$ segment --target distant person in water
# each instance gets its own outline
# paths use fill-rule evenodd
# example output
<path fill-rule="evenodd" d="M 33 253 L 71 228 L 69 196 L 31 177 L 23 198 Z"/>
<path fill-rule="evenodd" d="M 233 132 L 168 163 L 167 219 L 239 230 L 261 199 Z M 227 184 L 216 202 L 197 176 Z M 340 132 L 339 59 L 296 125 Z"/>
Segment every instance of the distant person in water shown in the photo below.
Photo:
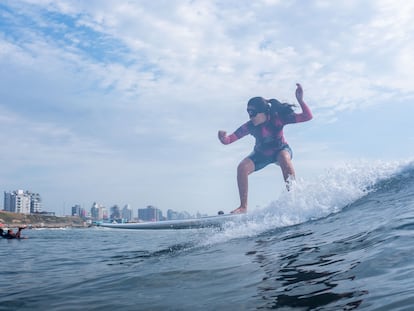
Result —
<path fill-rule="evenodd" d="M 0 229 L 0 233 L 1 237 L 8 239 L 18 239 L 22 238 L 21 235 L 21 231 L 25 228 L 23 227 L 19 227 L 17 233 L 14 233 L 12 229 L 8 229 L 7 234 L 6 232 L 5 234 L 3 229 Z"/>
<path fill-rule="evenodd" d="M 256 140 L 253 152 L 239 163 L 237 170 L 237 178 L 240 200 L 240 206 L 230 213 L 246 213 L 248 200 L 248 175 L 255 171 L 257 171 L 272 163 L 279 165 L 282 171 L 287 188 L 289 190 L 291 183 L 295 178 L 295 173 L 292 161 L 292 151 L 284 137 L 283 132 L 284 125 L 294 123 L 304 122 L 312 119 L 312 114 L 309 108 L 303 100 L 303 90 L 301 85 L 297 84 L 295 95 L 298 102 L 302 110 L 302 113 L 295 113 L 293 109 L 293 105 L 286 103 L 282 103 L 275 99 L 268 100 L 262 97 L 254 97 L 249 100 L 247 106 L 247 110 L 250 120 L 241 126 L 233 133 L 229 135 L 224 131 L 219 130 L 218 135 L 219 140 L 225 145 L 230 144 L 239 139 L 249 134 L 255 137 Z"/>

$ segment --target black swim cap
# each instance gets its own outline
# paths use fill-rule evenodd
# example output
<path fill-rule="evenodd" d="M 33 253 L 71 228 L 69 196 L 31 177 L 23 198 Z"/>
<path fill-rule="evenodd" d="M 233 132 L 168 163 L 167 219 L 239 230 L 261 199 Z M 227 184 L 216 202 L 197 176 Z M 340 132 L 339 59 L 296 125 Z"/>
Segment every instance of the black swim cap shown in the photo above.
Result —
<path fill-rule="evenodd" d="M 252 97 L 248 102 L 248 106 L 250 106 L 254 108 L 257 112 L 268 112 L 270 107 L 267 101 L 267 100 L 262 97 Z"/>

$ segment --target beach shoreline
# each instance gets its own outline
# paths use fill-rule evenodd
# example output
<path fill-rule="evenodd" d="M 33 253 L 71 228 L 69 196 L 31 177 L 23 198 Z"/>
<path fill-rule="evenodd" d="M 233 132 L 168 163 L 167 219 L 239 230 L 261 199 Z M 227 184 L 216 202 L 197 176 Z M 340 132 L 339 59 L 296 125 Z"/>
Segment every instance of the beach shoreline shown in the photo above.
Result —
<path fill-rule="evenodd" d="M 4 211 L 0 211 L 0 227 L 13 228 L 21 227 L 32 228 L 61 228 L 68 227 L 81 228 L 85 228 L 90 226 L 86 221 L 81 218 L 77 216 L 67 216 L 61 217 L 48 215 L 34 214 L 22 214 Z"/>

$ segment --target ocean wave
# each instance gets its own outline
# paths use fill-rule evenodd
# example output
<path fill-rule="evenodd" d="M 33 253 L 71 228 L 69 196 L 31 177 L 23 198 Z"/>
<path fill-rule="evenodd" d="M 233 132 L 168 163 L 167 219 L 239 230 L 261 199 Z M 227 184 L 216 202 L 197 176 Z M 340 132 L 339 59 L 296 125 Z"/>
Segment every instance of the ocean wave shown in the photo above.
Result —
<path fill-rule="evenodd" d="M 406 177 L 413 179 L 414 169 L 414 162 L 402 161 L 387 162 L 381 161 L 364 161 L 363 160 L 345 163 L 328 169 L 322 174 L 310 180 L 298 179 L 294 184 L 292 190 L 281 193 L 279 197 L 262 209 L 257 209 L 249 213 L 246 219 L 227 222 L 220 231 L 211 230 L 212 234 L 202 243 L 206 245 L 225 242 L 229 240 L 256 236 L 270 230 L 292 226 L 323 218 L 341 211 L 353 203 L 370 193 Z"/>

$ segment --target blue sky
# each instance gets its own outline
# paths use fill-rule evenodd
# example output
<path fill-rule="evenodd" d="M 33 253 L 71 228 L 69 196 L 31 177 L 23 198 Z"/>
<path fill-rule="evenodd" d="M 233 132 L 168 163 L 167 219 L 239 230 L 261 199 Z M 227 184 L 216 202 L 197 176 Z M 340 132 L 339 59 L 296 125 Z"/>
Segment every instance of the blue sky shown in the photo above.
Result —
<path fill-rule="evenodd" d="M 41 193 L 45 210 L 68 213 L 71 205 L 80 204 L 88 210 L 94 201 L 108 206 L 130 204 L 133 210 L 153 204 L 164 211 L 168 209 L 214 214 L 219 210 L 230 211 L 239 205 L 235 177 L 237 164 L 253 148 L 253 138 L 246 138 L 226 147 L 218 142 L 217 133 L 219 129 L 231 132 L 247 120 L 245 106 L 249 97 L 260 96 L 294 102 L 295 82 L 303 83 L 306 101 L 314 113 L 313 121 L 285 127 L 285 135 L 294 152 L 294 163 L 299 179 L 309 180 L 338 165 L 360 161 L 410 161 L 414 153 L 413 108 L 414 86 L 412 82 L 414 39 L 414 4 L 406 1 L 296 1 L 292 0 L 230 1 L 91 1 L 5 0 L 0 3 L 0 138 L 2 142 L 0 184 L 3 190 L 25 189 Z M 284 190 L 279 168 L 272 166 L 251 176 L 250 208 L 265 207 Z"/>

